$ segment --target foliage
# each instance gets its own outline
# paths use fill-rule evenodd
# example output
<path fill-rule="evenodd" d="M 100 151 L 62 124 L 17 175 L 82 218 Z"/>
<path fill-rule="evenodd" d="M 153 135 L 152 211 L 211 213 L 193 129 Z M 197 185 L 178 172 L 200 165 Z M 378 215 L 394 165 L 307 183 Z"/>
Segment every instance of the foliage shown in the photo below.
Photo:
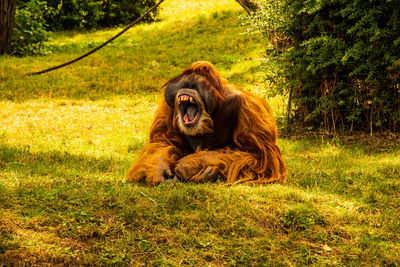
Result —
<path fill-rule="evenodd" d="M 28 55 L 45 54 L 47 51 L 44 45 L 44 41 L 48 40 L 49 34 L 45 20 L 45 16 L 50 13 L 50 11 L 45 1 L 35 0 L 31 0 L 22 6 L 18 6 L 15 17 L 15 26 L 13 30 L 11 49 L 11 54 L 20 56 L 23 55 Z"/>
<path fill-rule="evenodd" d="M 279 92 L 292 93 L 294 107 L 294 118 L 297 123 L 311 127 L 322 127 L 333 132 L 338 128 L 348 131 L 359 129 L 372 129 L 399 131 L 400 113 L 400 10 L 399 1 L 381 0 L 373 1 L 351 0 L 293 0 L 271 1 L 262 1 L 264 10 L 252 17 L 252 29 L 263 32 L 270 41 L 268 49 L 268 63 L 267 78 L 276 85 Z"/>
<path fill-rule="evenodd" d="M 156 0 L 137 0 L 135 1 L 125 0 L 47 0 L 47 5 L 52 11 L 45 18 L 50 30 L 81 29 L 89 29 L 109 27 L 127 24 L 131 22 L 136 18 L 143 14 L 157 2 Z M 153 11 L 147 18 L 147 20 L 154 20 L 157 13 L 157 11 Z"/>

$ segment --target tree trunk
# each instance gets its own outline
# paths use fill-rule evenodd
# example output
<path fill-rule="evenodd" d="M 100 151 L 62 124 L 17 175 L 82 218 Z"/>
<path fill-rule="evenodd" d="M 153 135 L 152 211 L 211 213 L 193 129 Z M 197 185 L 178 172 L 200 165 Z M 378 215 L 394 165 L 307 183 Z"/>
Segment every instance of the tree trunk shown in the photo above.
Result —
<path fill-rule="evenodd" d="M 12 32 L 14 24 L 14 20 L 16 8 L 17 0 L 0 0 L 0 55 L 7 53 L 7 55 L 10 51 L 11 40 L 12 36 Z"/>
<path fill-rule="evenodd" d="M 257 12 L 255 11 L 261 10 L 261 6 L 257 4 L 254 0 L 236 0 L 236 2 L 237 2 L 246 10 L 248 14 L 251 14 L 253 12 Z"/>

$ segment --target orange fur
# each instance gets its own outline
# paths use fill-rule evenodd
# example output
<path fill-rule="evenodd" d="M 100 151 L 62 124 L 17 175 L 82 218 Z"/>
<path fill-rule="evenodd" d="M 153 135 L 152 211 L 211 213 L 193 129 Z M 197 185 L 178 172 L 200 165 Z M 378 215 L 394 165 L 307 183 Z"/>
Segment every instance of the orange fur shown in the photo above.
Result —
<path fill-rule="evenodd" d="M 286 169 L 283 157 L 277 144 L 277 128 L 270 108 L 264 99 L 244 91 L 221 77 L 213 65 L 207 62 L 197 62 L 177 76 L 168 81 L 163 87 L 175 82 L 188 75 L 197 75 L 202 77 L 201 81 L 206 83 L 208 89 L 213 95 L 216 101 L 216 108 L 210 116 L 213 121 L 206 124 L 215 127 L 207 132 L 214 131 L 220 122 L 215 114 L 224 105 L 238 109 L 236 122 L 229 145 L 212 149 L 197 147 L 195 152 L 191 152 L 185 133 L 178 127 L 179 121 L 177 110 L 170 107 L 163 98 L 155 116 L 150 132 L 150 141 L 142 150 L 137 160 L 128 172 L 128 181 L 142 181 L 152 185 L 159 183 L 176 176 L 181 180 L 199 182 L 216 179 L 218 177 L 225 179 L 227 183 L 243 182 L 264 183 L 279 182 L 283 184 L 286 180 Z"/>

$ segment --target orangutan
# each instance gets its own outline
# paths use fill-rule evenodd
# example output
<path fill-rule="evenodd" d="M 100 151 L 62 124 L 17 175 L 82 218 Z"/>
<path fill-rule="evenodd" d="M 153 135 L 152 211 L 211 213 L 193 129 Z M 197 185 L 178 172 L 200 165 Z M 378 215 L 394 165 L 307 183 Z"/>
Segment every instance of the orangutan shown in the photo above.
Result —
<path fill-rule="evenodd" d="M 286 179 L 286 170 L 285 163 L 277 143 L 277 128 L 270 108 L 264 99 L 245 91 L 221 77 L 215 67 L 210 62 L 196 62 L 177 76 L 171 79 L 163 86 L 164 96 L 155 114 L 153 123 L 151 127 L 149 143 L 142 149 L 137 160 L 129 170 L 127 176 L 129 181 L 142 181 L 151 185 L 178 180 L 195 182 L 214 181 L 221 178 L 228 183 L 248 181 L 254 183 L 266 183 L 277 182 L 284 183 Z"/>

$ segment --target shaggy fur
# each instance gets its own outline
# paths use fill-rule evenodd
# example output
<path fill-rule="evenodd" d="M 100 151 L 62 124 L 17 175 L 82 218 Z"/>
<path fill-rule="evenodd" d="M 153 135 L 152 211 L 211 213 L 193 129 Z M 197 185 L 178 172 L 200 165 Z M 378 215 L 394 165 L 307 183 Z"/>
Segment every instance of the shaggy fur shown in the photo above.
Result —
<path fill-rule="evenodd" d="M 176 180 L 199 182 L 212 181 L 219 178 L 223 179 L 228 183 L 240 182 L 265 183 L 277 182 L 284 183 L 286 179 L 286 167 L 281 153 L 277 143 L 277 129 L 269 105 L 261 98 L 245 91 L 221 77 L 213 65 L 207 62 L 197 62 L 177 76 L 168 81 L 164 86 L 164 97 L 156 112 L 150 132 L 150 141 L 142 150 L 138 158 L 128 172 L 127 177 L 129 181 L 142 181 L 151 185 Z M 188 120 L 182 119 L 186 111 L 179 110 L 180 95 L 186 95 L 186 91 L 197 103 L 198 120 L 190 126 Z"/>

